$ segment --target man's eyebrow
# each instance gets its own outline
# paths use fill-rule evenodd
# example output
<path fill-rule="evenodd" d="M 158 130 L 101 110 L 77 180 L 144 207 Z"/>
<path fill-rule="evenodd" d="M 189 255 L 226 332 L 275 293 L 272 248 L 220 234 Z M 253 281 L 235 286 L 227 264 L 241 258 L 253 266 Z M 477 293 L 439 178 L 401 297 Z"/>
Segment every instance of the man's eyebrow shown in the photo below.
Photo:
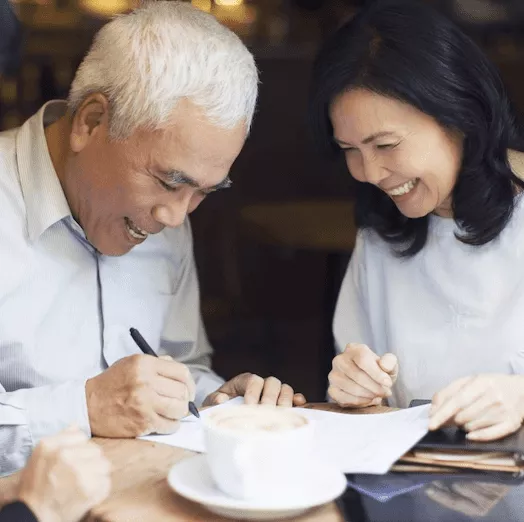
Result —
<path fill-rule="evenodd" d="M 199 183 L 193 178 L 182 171 L 178 170 L 173 170 L 162 173 L 165 178 L 167 183 L 172 186 L 176 186 L 182 184 L 190 186 L 203 192 L 211 192 L 223 189 L 229 188 L 232 184 L 232 180 L 227 176 L 218 184 L 212 187 L 204 188 L 206 187 L 201 187 Z"/>
<path fill-rule="evenodd" d="M 172 170 L 170 171 L 166 171 L 162 172 L 162 174 L 168 184 L 173 186 L 183 184 L 185 184 L 197 189 L 201 188 L 197 181 L 192 178 L 186 174 L 182 171 L 178 170 Z"/>

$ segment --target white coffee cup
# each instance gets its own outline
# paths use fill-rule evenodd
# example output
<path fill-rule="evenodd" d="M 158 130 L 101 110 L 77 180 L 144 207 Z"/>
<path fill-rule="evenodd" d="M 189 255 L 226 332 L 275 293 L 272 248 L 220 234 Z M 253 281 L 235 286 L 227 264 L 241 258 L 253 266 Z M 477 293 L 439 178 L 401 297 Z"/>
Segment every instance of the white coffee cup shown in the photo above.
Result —
<path fill-rule="evenodd" d="M 311 479 L 314 442 L 313 434 L 314 428 L 310 420 L 289 408 L 261 405 L 252 406 L 241 405 L 222 408 L 206 417 L 203 422 L 207 452 L 207 460 L 211 475 L 218 488 L 231 497 L 253 501 L 294 496 L 299 495 L 305 480 Z"/>

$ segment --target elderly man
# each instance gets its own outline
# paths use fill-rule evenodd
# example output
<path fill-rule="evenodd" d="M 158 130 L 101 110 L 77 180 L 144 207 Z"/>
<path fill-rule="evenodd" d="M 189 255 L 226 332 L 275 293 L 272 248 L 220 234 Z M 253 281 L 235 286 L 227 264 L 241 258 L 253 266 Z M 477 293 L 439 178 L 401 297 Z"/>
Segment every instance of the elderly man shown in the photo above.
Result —
<path fill-rule="evenodd" d="M 153 432 L 166 433 L 176 430 L 176 421 L 187 414 L 188 400 L 214 405 L 235 396 L 245 396 L 247 401 L 284 405 L 303 404 L 304 398 L 276 379 L 243 374 L 226 383 L 209 369 L 211 350 L 202 324 L 190 226 L 187 217 L 210 193 L 230 186 L 229 169 L 242 148 L 251 123 L 257 95 L 257 70 L 252 56 L 236 36 L 206 14 L 180 2 L 155 2 L 115 19 L 102 28 L 76 74 L 68 102 L 50 101 L 20 128 L 0 134 L 0 238 L 0 385 L 0 473 L 9 473 L 23 465 L 35 444 L 43 437 L 75 422 L 85 433 L 105 437 L 133 437 Z M 129 335 L 129 327 L 136 327 L 161 357 L 142 355 Z"/>

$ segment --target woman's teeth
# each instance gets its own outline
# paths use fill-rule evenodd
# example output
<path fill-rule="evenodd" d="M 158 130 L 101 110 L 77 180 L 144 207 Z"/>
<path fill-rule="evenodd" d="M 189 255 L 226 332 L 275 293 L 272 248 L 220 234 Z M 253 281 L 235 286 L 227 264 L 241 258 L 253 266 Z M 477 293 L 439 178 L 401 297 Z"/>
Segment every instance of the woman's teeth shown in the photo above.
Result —
<path fill-rule="evenodd" d="M 127 219 L 126 222 L 126 226 L 129 233 L 133 238 L 140 240 L 147 238 L 148 234 L 146 231 L 144 231 L 131 221 L 132 220 Z"/>
<path fill-rule="evenodd" d="M 391 190 L 387 191 L 387 194 L 391 196 L 399 196 L 404 195 L 410 192 L 414 188 L 417 183 L 418 179 L 416 180 L 411 180 L 402 185 Z"/>

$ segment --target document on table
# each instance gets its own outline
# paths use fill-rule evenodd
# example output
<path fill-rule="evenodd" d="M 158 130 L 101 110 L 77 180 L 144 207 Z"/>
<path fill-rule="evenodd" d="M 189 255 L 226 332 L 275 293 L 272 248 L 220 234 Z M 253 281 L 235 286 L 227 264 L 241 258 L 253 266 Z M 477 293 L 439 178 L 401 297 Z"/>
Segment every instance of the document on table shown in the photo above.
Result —
<path fill-rule="evenodd" d="M 180 425 L 178 429 L 174 434 L 168 435 L 151 435 L 138 438 L 145 440 L 162 443 L 196 452 L 205 453 L 205 443 L 204 434 L 201 422 L 207 415 L 218 408 L 222 408 L 228 406 L 243 404 L 244 400 L 243 397 L 237 397 L 222 404 L 200 411 L 200 420 L 191 414 L 180 420 Z"/>
<path fill-rule="evenodd" d="M 293 409 L 314 422 L 316 435 L 318 456 L 332 464 L 345 473 L 385 474 L 394 463 L 420 440 L 428 431 L 430 404 L 412 408 L 380 414 L 344 414 L 300 408 Z M 142 439 L 166 444 L 198 452 L 205 452 L 205 444 L 201 422 L 191 415 L 181 420 L 179 430 L 171 435 L 156 435 L 141 437 Z M 243 398 L 236 398 L 224 404 L 202 411 L 200 416 L 203 418 L 216 409 L 243 403 Z"/>

